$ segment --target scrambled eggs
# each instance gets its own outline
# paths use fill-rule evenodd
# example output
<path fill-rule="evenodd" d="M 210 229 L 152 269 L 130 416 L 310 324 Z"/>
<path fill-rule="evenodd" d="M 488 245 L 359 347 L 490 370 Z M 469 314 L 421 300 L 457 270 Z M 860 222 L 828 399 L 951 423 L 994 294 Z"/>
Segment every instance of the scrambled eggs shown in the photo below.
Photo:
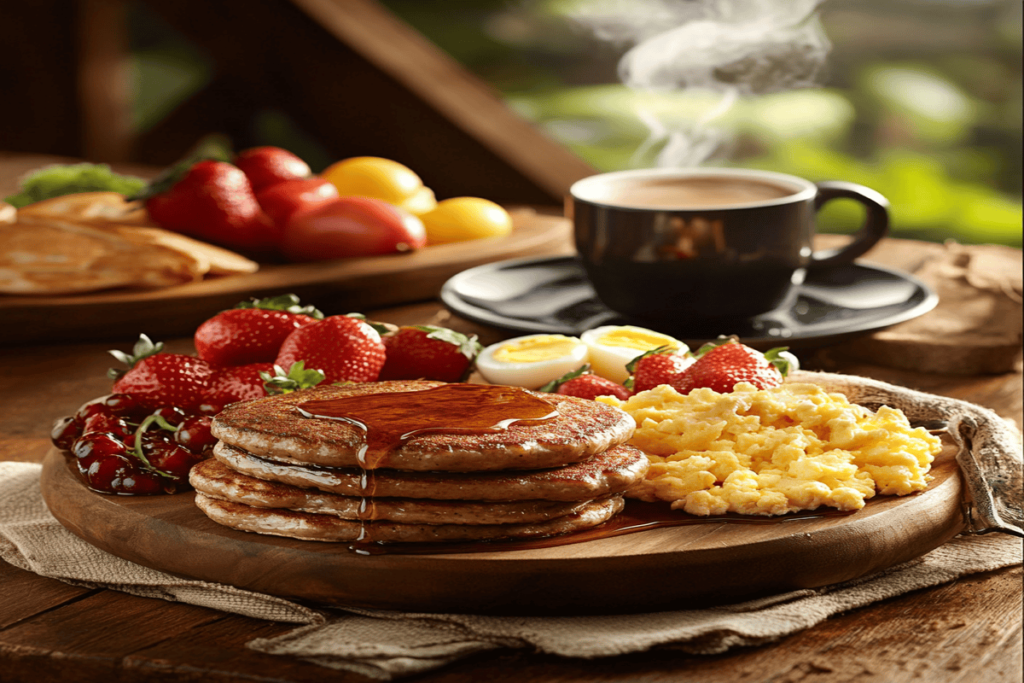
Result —
<path fill-rule="evenodd" d="M 631 443 L 647 453 L 652 465 L 645 480 L 628 494 L 645 501 L 670 501 L 672 508 L 703 516 L 730 513 L 776 515 L 826 506 L 855 511 L 877 493 L 903 495 L 926 489 L 930 464 L 941 448 L 941 441 L 921 428 L 911 428 L 903 412 L 883 406 L 877 413 L 849 402 L 842 394 L 828 393 L 814 384 L 787 384 L 765 391 L 743 382 L 727 395 L 703 387 L 683 396 L 666 384 L 623 400 L 603 396 L 596 400 L 625 409 L 638 424 Z"/>

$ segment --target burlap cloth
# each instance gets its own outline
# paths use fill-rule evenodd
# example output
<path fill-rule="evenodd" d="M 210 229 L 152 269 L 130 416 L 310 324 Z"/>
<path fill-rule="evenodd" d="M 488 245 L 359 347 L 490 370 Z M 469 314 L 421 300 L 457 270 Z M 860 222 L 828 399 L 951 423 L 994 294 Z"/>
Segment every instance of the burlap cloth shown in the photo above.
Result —
<path fill-rule="evenodd" d="M 734 646 L 764 644 L 816 624 L 833 615 L 914 590 L 949 582 L 958 577 L 1022 563 L 1021 540 L 1000 534 L 961 536 L 922 557 L 869 577 L 824 589 L 797 591 L 764 599 L 712 609 L 600 617 L 497 617 L 445 614 L 416 614 L 363 610 L 316 610 L 279 598 L 217 584 L 182 579 L 123 560 L 90 545 L 62 527 L 44 505 L 39 486 L 40 464 L 0 462 L 0 558 L 17 567 L 77 585 L 115 589 L 137 595 L 187 603 L 257 618 L 306 625 L 279 637 L 251 641 L 248 647 L 267 653 L 293 656 L 327 667 L 351 670 L 383 681 L 429 670 L 477 652 L 502 648 L 525 648 L 568 657 L 597 658 L 669 646 L 700 654 L 721 653 Z"/>

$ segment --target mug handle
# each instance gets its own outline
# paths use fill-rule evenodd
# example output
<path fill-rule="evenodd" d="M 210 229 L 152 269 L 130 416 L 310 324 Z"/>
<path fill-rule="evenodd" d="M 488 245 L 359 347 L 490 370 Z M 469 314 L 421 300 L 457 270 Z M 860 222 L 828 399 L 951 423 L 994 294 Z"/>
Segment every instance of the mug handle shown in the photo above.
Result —
<path fill-rule="evenodd" d="M 842 248 L 815 252 L 808 267 L 813 268 L 845 264 L 864 254 L 888 233 L 889 225 L 888 201 L 879 193 L 867 187 L 852 183 L 840 181 L 817 182 L 818 193 L 815 199 L 815 211 L 819 210 L 828 201 L 839 198 L 853 199 L 865 206 L 867 213 L 865 221 L 851 243 Z"/>

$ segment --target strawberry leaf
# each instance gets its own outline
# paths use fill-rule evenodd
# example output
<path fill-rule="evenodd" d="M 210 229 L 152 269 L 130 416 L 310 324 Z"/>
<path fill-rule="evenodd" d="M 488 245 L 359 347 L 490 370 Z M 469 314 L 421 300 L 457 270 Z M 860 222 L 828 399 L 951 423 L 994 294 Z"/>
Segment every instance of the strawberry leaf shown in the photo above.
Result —
<path fill-rule="evenodd" d="M 307 315 L 321 321 L 324 317 L 323 313 L 311 305 L 301 306 L 299 296 L 292 293 L 260 299 L 252 299 L 238 304 L 233 308 L 240 309 L 255 309 L 284 311 L 290 313 Z"/>
<path fill-rule="evenodd" d="M 325 379 L 325 375 L 322 371 L 314 369 L 306 369 L 302 360 L 294 362 L 286 373 L 279 365 L 274 365 L 274 376 L 264 370 L 259 373 L 260 378 L 264 380 L 264 388 L 268 395 L 278 395 L 312 387 L 318 385 Z"/>
<path fill-rule="evenodd" d="M 695 354 L 695 357 L 699 358 L 715 348 L 728 343 L 739 343 L 739 337 L 735 335 L 726 336 L 721 334 L 715 341 L 708 342 L 701 346 Z"/>
<path fill-rule="evenodd" d="M 627 371 L 632 375 L 634 373 L 639 362 L 642 358 L 653 355 L 668 354 L 673 353 L 677 350 L 672 347 L 667 345 L 663 345 L 649 350 L 635 357 L 625 366 Z"/>
<path fill-rule="evenodd" d="M 796 358 L 793 354 L 788 352 L 788 347 L 776 347 L 764 353 L 764 357 L 768 362 L 779 370 L 783 377 L 785 377 L 794 370 L 798 369 L 799 364 Z"/>
<path fill-rule="evenodd" d="M 386 335 L 391 334 L 397 331 L 398 327 L 391 324 L 368 320 L 364 314 L 355 312 L 345 314 L 345 317 L 355 318 L 364 322 L 374 329 L 382 337 Z"/>
<path fill-rule="evenodd" d="M 589 373 L 591 365 L 585 364 L 578 369 L 565 374 L 561 377 L 546 384 L 539 388 L 538 391 L 544 392 L 553 393 L 563 384 L 575 378 Z"/>
<path fill-rule="evenodd" d="M 143 359 L 159 353 L 163 350 L 164 346 L 163 342 L 153 342 L 146 334 L 140 334 L 139 340 L 134 344 L 131 355 L 118 350 L 107 350 L 114 358 L 128 366 L 127 370 L 114 368 L 107 369 L 107 377 L 113 380 L 117 380 L 121 377 L 137 363 Z"/>
<path fill-rule="evenodd" d="M 476 335 L 466 335 L 447 328 L 431 326 L 415 326 L 415 329 L 428 332 L 427 338 L 438 340 L 451 344 L 457 347 L 462 355 L 471 361 L 475 359 L 482 349 L 482 345 L 480 344 Z"/>

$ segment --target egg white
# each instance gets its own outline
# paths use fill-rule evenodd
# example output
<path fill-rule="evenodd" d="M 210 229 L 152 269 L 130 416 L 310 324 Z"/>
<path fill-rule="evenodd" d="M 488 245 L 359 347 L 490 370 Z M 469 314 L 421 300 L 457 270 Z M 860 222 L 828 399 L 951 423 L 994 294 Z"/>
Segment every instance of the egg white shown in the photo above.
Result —
<path fill-rule="evenodd" d="M 628 379 L 629 373 L 626 367 L 633 359 L 649 350 L 663 345 L 674 344 L 684 352 L 688 350 L 688 345 L 667 335 L 644 328 L 632 326 L 622 326 L 608 325 L 585 331 L 581 336 L 581 340 L 587 346 L 592 372 L 598 375 L 621 384 Z M 607 345 L 602 343 L 602 338 L 616 330 L 633 330 L 646 335 L 651 335 L 662 340 L 644 349 L 638 349 L 622 346 Z"/>
<path fill-rule="evenodd" d="M 588 361 L 588 348 L 580 339 L 559 335 L 544 334 L 540 335 L 527 335 L 506 340 L 486 347 L 478 356 L 476 362 L 477 371 L 487 382 L 494 384 L 523 387 L 529 389 L 536 389 L 562 376 L 583 366 Z M 574 345 L 567 354 L 552 359 L 530 362 L 518 362 L 502 361 L 495 358 L 495 353 L 504 346 L 542 337 L 562 337 L 573 341 Z"/>

